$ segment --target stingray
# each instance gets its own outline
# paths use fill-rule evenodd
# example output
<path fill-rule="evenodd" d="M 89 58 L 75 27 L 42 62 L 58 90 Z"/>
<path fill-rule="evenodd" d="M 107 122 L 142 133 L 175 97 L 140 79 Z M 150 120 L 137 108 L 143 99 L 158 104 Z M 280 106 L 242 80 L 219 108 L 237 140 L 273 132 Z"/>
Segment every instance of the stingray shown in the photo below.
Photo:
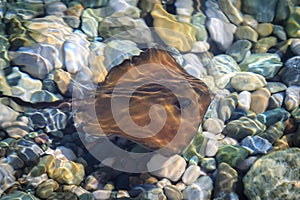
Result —
<path fill-rule="evenodd" d="M 92 127 L 88 128 L 93 135 L 116 135 L 120 137 L 124 137 L 151 150 L 158 150 L 163 148 L 167 154 L 172 154 L 179 153 L 190 143 L 197 131 L 211 100 L 208 87 L 200 80 L 188 74 L 175 60 L 167 51 L 155 48 L 150 48 L 139 55 L 123 61 L 121 64 L 114 67 L 109 71 L 104 81 L 95 92 L 94 108 L 96 112 L 97 122 L 102 129 L 95 131 Z"/>

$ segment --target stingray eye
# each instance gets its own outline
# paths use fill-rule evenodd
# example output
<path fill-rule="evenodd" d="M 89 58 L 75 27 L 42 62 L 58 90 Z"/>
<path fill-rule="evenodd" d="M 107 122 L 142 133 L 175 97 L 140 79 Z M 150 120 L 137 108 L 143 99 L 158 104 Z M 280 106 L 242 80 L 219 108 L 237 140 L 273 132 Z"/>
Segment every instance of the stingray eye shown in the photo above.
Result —
<path fill-rule="evenodd" d="M 188 98 L 178 98 L 174 105 L 175 105 L 175 107 L 179 110 L 181 110 L 181 108 L 183 109 L 187 107 L 192 103 L 190 99 Z"/>

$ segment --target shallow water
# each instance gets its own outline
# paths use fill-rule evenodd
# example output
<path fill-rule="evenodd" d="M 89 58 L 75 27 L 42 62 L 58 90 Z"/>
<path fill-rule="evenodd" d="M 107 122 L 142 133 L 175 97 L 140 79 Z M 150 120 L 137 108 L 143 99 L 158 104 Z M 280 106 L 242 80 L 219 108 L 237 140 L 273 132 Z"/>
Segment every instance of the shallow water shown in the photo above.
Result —
<path fill-rule="evenodd" d="M 300 192 L 299 183 L 300 127 L 300 42 L 299 27 L 300 5 L 298 1 L 220 0 L 199 1 L 185 0 L 108 0 L 86 1 L 24 0 L 8 1 L 0 0 L 0 90 L 2 94 L 0 100 L 0 199 L 112 199 L 255 199 L 298 199 Z"/>

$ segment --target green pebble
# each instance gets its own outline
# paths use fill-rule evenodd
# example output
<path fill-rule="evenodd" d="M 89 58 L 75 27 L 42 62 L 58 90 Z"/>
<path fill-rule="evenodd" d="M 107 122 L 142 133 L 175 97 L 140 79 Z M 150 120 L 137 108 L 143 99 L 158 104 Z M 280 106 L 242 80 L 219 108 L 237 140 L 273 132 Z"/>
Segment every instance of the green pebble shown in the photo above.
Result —
<path fill-rule="evenodd" d="M 220 163 L 224 162 L 228 164 L 232 167 L 235 167 L 248 156 L 248 151 L 242 147 L 238 145 L 224 145 L 220 147 L 216 155 L 216 159 L 218 163 Z"/>

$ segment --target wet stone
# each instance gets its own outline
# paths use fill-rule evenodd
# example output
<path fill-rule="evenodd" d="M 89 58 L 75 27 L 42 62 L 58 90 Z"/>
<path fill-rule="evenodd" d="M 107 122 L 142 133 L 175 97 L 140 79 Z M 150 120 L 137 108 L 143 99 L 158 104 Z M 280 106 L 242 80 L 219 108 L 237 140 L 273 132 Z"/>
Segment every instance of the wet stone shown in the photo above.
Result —
<path fill-rule="evenodd" d="M 263 132 L 265 129 L 266 128 L 264 124 L 257 120 L 252 119 L 247 117 L 242 117 L 237 120 L 230 121 L 226 126 L 223 131 L 224 134 L 235 139 L 240 140 L 248 136 L 255 135 Z"/>
<path fill-rule="evenodd" d="M 226 51 L 226 54 L 230 55 L 235 61 L 239 63 L 239 62 L 243 61 L 246 56 L 246 55 L 250 53 L 250 50 L 252 46 L 252 43 L 250 41 L 246 40 L 238 40 L 232 44 Z"/>
<path fill-rule="evenodd" d="M 220 8 L 228 18 L 233 24 L 238 25 L 242 23 L 243 22 L 243 18 L 241 13 L 240 12 L 234 5 L 231 0 L 218 0 L 218 4 L 220 7 Z"/>
<path fill-rule="evenodd" d="M 255 45 L 254 50 L 255 53 L 266 53 L 270 50 L 269 49 L 277 45 L 277 38 L 273 36 L 269 36 L 271 37 L 265 37 L 258 40 Z"/>
<path fill-rule="evenodd" d="M 237 27 L 237 28 L 235 32 L 235 36 L 237 40 L 248 40 L 252 42 L 257 42 L 258 38 L 258 34 L 257 33 L 254 29 L 249 26 L 241 26 Z"/>
<path fill-rule="evenodd" d="M 186 184 L 186 185 L 190 185 L 195 181 L 196 181 L 199 176 L 200 176 L 201 172 L 201 170 L 199 166 L 195 165 L 190 165 L 185 171 L 182 177 L 182 182 Z"/>
<path fill-rule="evenodd" d="M 273 148 L 271 143 L 267 140 L 258 136 L 248 136 L 241 141 L 241 146 L 246 149 L 247 149 L 250 155 L 263 154 L 267 154 Z"/>
<path fill-rule="evenodd" d="M 166 194 L 167 199 L 178 200 L 182 199 L 183 197 L 183 195 L 179 189 L 177 189 L 177 187 L 172 185 L 168 185 L 163 189 L 164 191 L 165 196 Z"/>
<path fill-rule="evenodd" d="M 203 158 L 201 161 L 200 167 L 201 166 L 204 170 L 208 171 L 212 171 L 216 169 L 216 162 L 214 158 Z"/>
<path fill-rule="evenodd" d="M 53 2 L 46 5 L 46 13 L 49 15 L 63 16 L 65 11 L 67 10 L 67 6 L 64 3 L 60 2 Z"/>
<path fill-rule="evenodd" d="M 293 38 L 292 41 L 291 46 L 290 46 L 292 51 L 295 55 L 300 56 L 300 39 L 296 38 Z"/>
<path fill-rule="evenodd" d="M 287 60 L 284 67 L 283 68 L 281 72 L 281 79 L 286 85 L 290 86 L 294 85 L 296 86 L 300 86 L 300 56 L 296 56 Z"/>
<path fill-rule="evenodd" d="M 272 94 L 285 91 L 287 88 L 288 87 L 284 84 L 280 82 L 268 82 L 267 84 L 269 89 Z"/>
<path fill-rule="evenodd" d="M 275 15 L 277 0 L 264 1 L 256 0 L 245 0 L 242 5 L 242 9 L 244 12 L 254 16 L 255 19 L 259 22 L 272 22 L 275 16 Z"/>
<path fill-rule="evenodd" d="M 230 118 L 232 113 L 236 106 L 238 102 L 238 94 L 236 93 L 232 93 L 225 98 L 220 100 L 219 110 L 218 114 L 219 118 L 220 119 L 225 122 L 227 120 Z"/>
<path fill-rule="evenodd" d="M 239 93 L 238 104 L 239 107 L 243 109 L 248 110 L 250 109 L 251 99 L 251 93 L 248 91 L 243 91 Z"/>
<path fill-rule="evenodd" d="M 271 95 L 271 94 L 268 89 L 264 88 L 261 88 L 257 90 L 253 92 L 252 91 L 251 98 L 250 110 L 257 114 L 264 112 L 267 108 L 269 103 L 269 99 Z"/>
<path fill-rule="evenodd" d="M 222 54 L 215 56 L 211 61 L 211 65 L 208 69 L 208 74 L 213 76 L 214 77 L 216 86 L 221 89 L 224 89 L 229 82 L 231 77 L 235 75 L 235 73 L 240 71 L 240 69 L 238 65 L 232 57 L 224 54 Z"/>
<path fill-rule="evenodd" d="M 286 109 L 290 111 L 295 109 L 295 108 L 299 107 L 300 101 L 300 87 L 298 86 L 291 86 L 289 87 L 288 87 L 286 91 L 286 95 L 284 101 L 285 107 L 286 105 Z"/>
<path fill-rule="evenodd" d="M 214 196 L 217 197 L 218 195 L 219 197 L 222 192 L 235 192 L 237 184 L 238 178 L 238 174 L 236 170 L 226 163 L 224 162 L 223 162 L 219 164 L 218 169 L 215 180 Z"/>
<path fill-rule="evenodd" d="M 232 24 L 225 22 L 217 18 L 209 18 L 207 21 L 206 25 L 209 33 L 211 37 L 212 41 L 214 41 L 218 47 L 221 51 L 226 51 L 231 45 L 233 41 L 234 37 L 234 33 L 236 29 L 236 27 Z"/>
<path fill-rule="evenodd" d="M 287 36 L 285 30 L 283 29 L 285 28 L 279 25 L 273 25 L 274 29 L 273 30 L 273 35 L 277 37 L 278 39 L 283 41 L 287 40 Z"/>
<path fill-rule="evenodd" d="M 45 181 L 38 186 L 36 190 L 36 195 L 41 198 L 47 199 L 53 192 L 59 188 L 59 184 L 55 181 L 53 179 L 49 179 Z"/>
<path fill-rule="evenodd" d="M 8 188 L 12 187 L 15 183 L 16 179 L 14 175 L 14 171 L 15 171 L 11 165 L 6 162 L 6 159 L 2 158 L 0 161 L 0 186 L 1 190 L 0 191 L 0 195 L 2 195 Z"/>
<path fill-rule="evenodd" d="M 257 120 L 264 124 L 268 127 L 278 122 L 279 121 L 283 121 L 287 120 L 290 116 L 289 112 L 288 112 L 283 108 L 274 108 L 276 109 L 268 110 L 265 112 L 257 115 Z"/>
<path fill-rule="evenodd" d="M 256 26 L 256 30 L 260 37 L 266 37 L 270 35 L 271 33 L 272 35 L 273 29 L 273 25 L 270 23 L 261 23 Z"/>
<path fill-rule="evenodd" d="M 28 200 L 26 199 L 31 200 L 38 200 L 38 198 L 33 195 L 32 194 L 17 190 L 13 191 L 12 193 L 5 195 L 3 195 L 0 199 L 3 200 L 13 200 L 11 199 L 21 200 L 25 199 Z"/>
<path fill-rule="evenodd" d="M 162 177 L 167 178 L 172 181 L 178 181 L 184 172 L 186 167 L 186 161 L 181 156 L 177 155 L 175 155 L 166 160 L 164 163 L 160 163 L 159 160 L 162 159 L 159 155 L 156 155 L 151 158 L 151 159 L 147 164 L 148 170 L 152 171 L 151 174 L 158 177 Z M 150 169 L 159 169 L 155 171 L 154 171 Z M 169 164 L 172 163 L 172 165 Z M 160 165 L 158 166 L 155 165 Z"/>
<path fill-rule="evenodd" d="M 286 29 L 285 27 L 287 33 L 289 37 L 294 38 L 292 37 L 299 38 L 300 36 L 299 30 L 300 26 L 300 7 L 297 7 L 297 6 L 293 8 L 292 12 L 289 17 L 287 21 Z"/>
<path fill-rule="evenodd" d="M 272 198 L 297 199 L 300 191 L 300 187 L 297 183 L 299 182 L 300 150 L 297 148 L 289 148 L 291 149 L 276 151 L 262 157 L 256 161 L 244 177 L 243 181 L 245 189 L 244 192 L 249 199 L 259 197 L 263 199 Z"/>
<path fill-rule="evenodd" d="M 183 199 L 204 200 L 208 200 L 210 199 L 213 187 L 213 183 L 210 177 L 206 176 L 201 176 L 201 177 L 194 182 L 194 183 L 187 187 L 183 190 Z"/>
<path fill-rule="evenodd" d="M 268 109 L 272 109 L 277 108 L 282 106 L 284 101 L 285 95 L 285 93 L 283 92 L 279 92 L 281 93 L 272 94 L 269 100 L 269 102 Z"/>
<path fill-rule="evenodd" d="M 240 62 L 240 67 L 242 71 L 246 71 L 251 72 L 262 75 L 266 78 L 270 78 L 274 77 L 282 66 L 283 65 L 279 56 L 276 54 L 264 53 L 266 54 L 253 54 L 245 59 L 241 64 Z"/>
<path fill-rule="evenodd" d="M 210 118 L 206 120 L 203 125 L 203 129 L 208 132 L 218 134 L 216 133 L 221 133 L 224 127 L 224 122 L 221 120 L 217 118 Z"/>
<path fill-rule="evenodd" d="M 271 144 L 274 144 L 283 134 L 286 126 L 284 121 L 280 121 L 268 127 L 266 131 L 258 134 L 257 135 L 263 138 L 268 140 Z"/>
<path fill-rule="evenodd" d="M 55 131 L 64 129 L 66 127 L 67 121 L 68 116 L 65 113 L 58 109 L 54 109 L 48 108 L 46 109 L 40 110 L 33 112 L 27 112 L 26 114 L 28 117 L 30 121 L 30 125 L 36 129 L 44 129 L 46 133 L 50 132 L 54 132 Z"/>
<path fill-rule="evenodd" d="M 258 74 L 257 74 L 250 72 L 237 72 L 235 76 L 233 76 L 230 82 L 232 88 L 238 91 L 242 91 L 244 90 L 248 91 L 252 91 L 265 86 L 267 85 L 267 83 L 264 77 Z"/>

